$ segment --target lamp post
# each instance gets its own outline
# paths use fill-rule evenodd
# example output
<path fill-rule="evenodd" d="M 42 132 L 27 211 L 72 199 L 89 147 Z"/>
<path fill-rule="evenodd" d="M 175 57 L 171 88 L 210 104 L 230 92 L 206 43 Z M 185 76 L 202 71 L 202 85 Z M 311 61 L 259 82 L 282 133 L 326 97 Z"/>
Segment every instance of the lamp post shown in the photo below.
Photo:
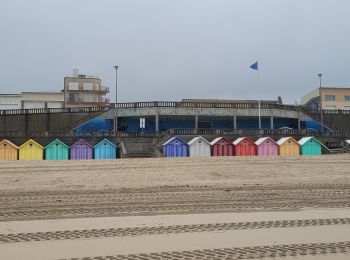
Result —
<path fill-rule="evenodd" d="M 117 136 L 118 126 L 118 122 L 117 109 L 118 93 L 117 89 L 118 83 L 117 73 L 118 71 L 119 66 L 114 66 L 114 67 L 116 71 L 116 88 L 115 105 L 115 110 L 114 127 L 114 131 L 116 136 Z"/>
<path fill-rule="evenodd" d="M 323 125 L 323 111 L 322 96 L 321 87 L 322 89 L 322 75 L 324 75 L 320 73 L 318 74 L 319 80 L 319 88 L 320 104 L 320 109 L 321 125 L 321 132 L 323 133 L 324 130 Z"/>
<path fill-rule="evenodd" d="M 118 95 L 117 91 L 118 93 L 118 87 L 117 89 L 118 83 L 118 76 L 117 78 L 118 74 L 117 74 L 119 66 L 114 66 L 114 67 L 116 71 L 116 94 L 115 103 L 117 104 Z"/>

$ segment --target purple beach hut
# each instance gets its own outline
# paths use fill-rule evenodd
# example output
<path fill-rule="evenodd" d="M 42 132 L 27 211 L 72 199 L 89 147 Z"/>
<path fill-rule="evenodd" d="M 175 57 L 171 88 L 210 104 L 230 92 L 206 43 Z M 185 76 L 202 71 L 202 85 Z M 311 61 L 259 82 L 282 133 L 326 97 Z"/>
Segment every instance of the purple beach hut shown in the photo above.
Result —
<path fill-rule="evenodd" d="M 277 156 L 279 147 L 278 145 L 272 138 L 268 137 L 264 137 L 259 139 L 254 143 L 257 145 L 257 155 L 260 156 Z"/>
<path fill-rule="evenodd" d="M 76 142 L 72 145 L 70 147 L 70 159 L 73 160 L 89 160 L 93 159 L 93 155 L 94 147 L 83 139 L 80 139 L 80 140 Z"/>

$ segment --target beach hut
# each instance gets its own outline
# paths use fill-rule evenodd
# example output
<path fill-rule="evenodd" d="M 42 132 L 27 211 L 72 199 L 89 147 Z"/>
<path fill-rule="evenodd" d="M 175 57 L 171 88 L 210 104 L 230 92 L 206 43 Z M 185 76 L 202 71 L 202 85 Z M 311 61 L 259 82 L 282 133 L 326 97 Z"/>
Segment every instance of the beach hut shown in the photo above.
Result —
<path fill-rule="evenodd" d="M 256 154 L 256 149 L 257 149 L 256 145 L 254 141 L 248 137 L 243 137 L 236 139 L 233 143 L 234 147 L 234 151 L 236 156 L 255 156 Z"/>
<path fill-rule="evenodd" d="M 82 139 L 81 139 L 70 146 L 70 159 L 73 160 L 86 160 L 93 159 L 93 146 L 84 140 Z"/>
<path fill-rule="evenodd" d="M 180 137 L 178 136 L 174 137 L 173 137 L 163 144 L 163 152 L 166 157 L 187 157 L 189 154 L 189 150 L 187 142 Z"/>
<path fill-rule="evenodd" d="M 69 147 L 64 143 L 58 139 L 57 139 L 49 143 L 45 148 L 45 160 L 68 160 L 69 156 Z"/>
<path fill-rule="evenodd" d="M 43 160 L 44 149 L 45 148 L 33 140 L 31 139 L 27 141 L 20 146 L 19 147 L 19 160 Z"/>
<path fill-rule="evenodd" d="M 278 154 L 279 147 L 278 145 L 272 138 L 268 137 L 262 137 L 264 138 L 259 138 L 255 143 L 257 147 L 257 155 L 260 156 L 277 156 Z"/>
<path fill-rule="evenodd" d="M 309 137 L 305 137 L 299 140 L 300 150 L 300 154 L 303 155 L 321 155 L 321 147 L 322 145 L 320 141 L 315 138 L 311 136 Z"/>
<path fill-rule="evenodd" d="M 299 149 L 299 144 L 296 140 L 291 137 L 284 137 L 277 141 L 277 143 L 279 146 L 279 155 L 282 156 L 296 156 L 300 154 Z"/>
<path fill-rule="evenodd" d="M 105 139 L 103 140 L 94 146 L 94 158 L 97 159 L 116 159 L 117 146 L 113 143 L 107 139 Z"/>
<path fill-rule="evenodd" d="M 215 139 L 210 143 L 211 145 L 211 155 L 214 156 L 233 156 L 234 154 L 234 148 L 231 140 L 225 137 L 219 137 Z"/>
<path fill-rule="evenodd" d="M 189 148 L 189 156 L 192 157 L 210 157 L 211 155 L 211 146 L 209 142 L 205 139 L 203 137 L 199 136 L 194 138 L 190 141 L 188 142 Z"/>
<path fill-rule="evenodd" d="M 5 139 L 0 142 L 0 160 L 18 160 L 18 146 L 17 146 L 8 140 Z"/>

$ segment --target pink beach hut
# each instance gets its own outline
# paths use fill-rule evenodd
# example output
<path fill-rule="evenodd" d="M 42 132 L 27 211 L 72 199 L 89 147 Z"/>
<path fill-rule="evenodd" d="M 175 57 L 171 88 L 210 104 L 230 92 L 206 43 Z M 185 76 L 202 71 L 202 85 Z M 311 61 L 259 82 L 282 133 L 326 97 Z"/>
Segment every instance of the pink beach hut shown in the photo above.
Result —
<path fill-rule="evenodd" d="M 254 143 L 257 145 L 257 155 L 260 156 L 277 156 L 279 147 L 278 145 L 272 138 L 268 137 L 264 137 L 259 139 Z"/>

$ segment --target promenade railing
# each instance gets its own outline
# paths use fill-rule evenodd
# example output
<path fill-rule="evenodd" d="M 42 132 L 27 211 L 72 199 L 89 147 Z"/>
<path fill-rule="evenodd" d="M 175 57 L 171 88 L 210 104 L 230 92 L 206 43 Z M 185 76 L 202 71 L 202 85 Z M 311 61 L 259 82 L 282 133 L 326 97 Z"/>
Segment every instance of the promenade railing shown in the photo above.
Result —
<path fill-rule="evenodd" d="M 191 135 L 196 136 L 202 135 L 207 136 L 211 135 L 212 136 L 233 135 L 242 136 L 305 136 L 344 138 L 349 138 L 338 131 L 330 132 L 322 132 L 302 130 L 292 129 L 167 129 L 169 130 L 157 132 L 153 131 L 149 132 L 126 132 L 122 131 L 114 132 L 86 132 L 82 133 L 74 132 L 26 132 L 10 131 L 0 132 L 0 138 L 67 138 L 82 137 L 90 138 L 109 137 L 132 138 L 148 138 L 180 135 L 181 136 Z"/>
<path fill-rule="evenodd" d="M 74 113 L 107 111 L 110 109 L 117 109 L 140 108 L 151 108 L 155 107 L 180 108 L 224 108 L 247 109 L 258 109 L 258 103 L 230 103 L 222 102 L 224 103 L 212 102 L 183 102 L 161 101 L 152 101 L 150 102 L 140 102 L 118 103 L 111 103 L 105 106 L 93 107 L 85 107 L 63 108 L 46 108 L 24 109 L 20 109 L 0 110 L 0 115 L 14 115 L 37 114 L 64 113 Z M 297 106 L 289 105 L 281 105 L 277 104 L 261 103 L 261 109 L 270 109 L 293 110 L 297 110 Z"/>

